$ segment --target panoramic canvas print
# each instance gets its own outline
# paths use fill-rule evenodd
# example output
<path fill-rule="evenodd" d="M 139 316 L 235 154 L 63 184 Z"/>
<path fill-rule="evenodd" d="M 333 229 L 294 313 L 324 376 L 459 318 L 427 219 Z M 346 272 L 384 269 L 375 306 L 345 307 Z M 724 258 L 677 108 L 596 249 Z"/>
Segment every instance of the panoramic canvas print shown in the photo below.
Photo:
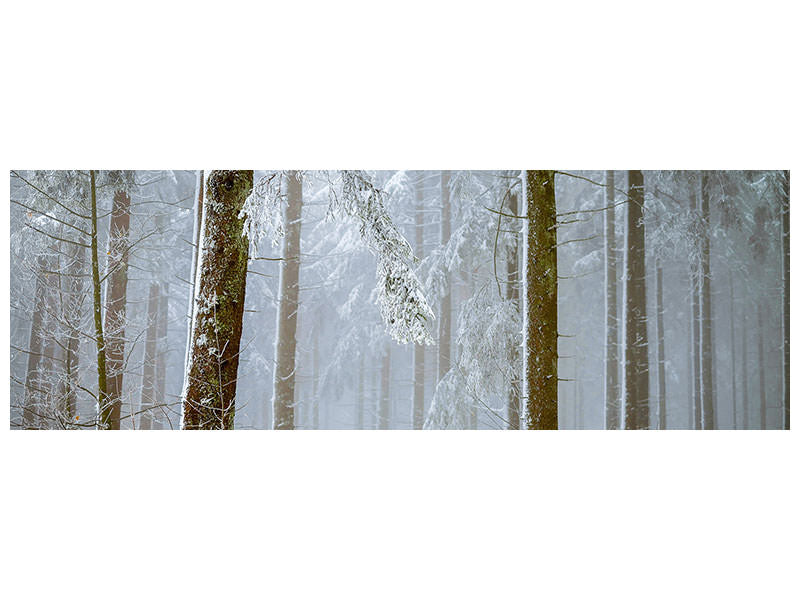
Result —
<path fill-rule="evenodd" d="M 182 171 L 90 170 L 10 171 L 10 428 L 87 430 L 268 429 L 789 429 L 789 171 L 495 170 L 302 171 L 214 170 Z"/>

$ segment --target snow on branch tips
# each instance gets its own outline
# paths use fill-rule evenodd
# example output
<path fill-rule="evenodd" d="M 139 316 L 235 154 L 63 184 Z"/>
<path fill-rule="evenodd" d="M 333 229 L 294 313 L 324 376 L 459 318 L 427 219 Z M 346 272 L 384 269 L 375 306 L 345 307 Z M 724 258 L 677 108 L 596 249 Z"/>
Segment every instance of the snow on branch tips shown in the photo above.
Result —
<path fill-rule="evenodd" d="M 337 181 L 329 186 L 330 199 L 329 214 L 346 216 L 355 219 L 362 239 L 377 258 L 377 292 L 382 318 L 392 338 L 401 343 L 433 344 L 433 339 L 424 324 L 435 317 L 424 295 L 421 283 L 409 265 L 416 260 L 408 242 L 398 231 L 385 208 L 386 192 L 375 187 L 366 173 L 355 170 L 343 170 Z"/>
<path fill-rule="evenodd" d="M 244 233 L 256 249 L 265 236 L 274 247 L 284 235 L 284 222 L 281 202 L 285 195 L 283 183 L 288 176 L 288 171 L 273 171 L 268 173 L 257 182 L 245 202 L 238 218 L 244 218 Z"/>

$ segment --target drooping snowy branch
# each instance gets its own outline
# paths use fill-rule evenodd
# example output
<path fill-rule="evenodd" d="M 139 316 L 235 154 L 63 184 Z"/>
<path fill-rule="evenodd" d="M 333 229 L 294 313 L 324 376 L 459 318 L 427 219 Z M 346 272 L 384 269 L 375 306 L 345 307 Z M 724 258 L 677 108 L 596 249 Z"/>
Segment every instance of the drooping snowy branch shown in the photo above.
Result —
<path fill-rule="evenodd" d="M 255 249 L 266 237 L 274 247 L 284 235 L 283 211 L 280 205 L 285 196 L 285 192 L 283 184 L 288 175 L 288 171 L 271 171 L 256 182 L 238 217 L 244 219 L 244 232 Z"/>

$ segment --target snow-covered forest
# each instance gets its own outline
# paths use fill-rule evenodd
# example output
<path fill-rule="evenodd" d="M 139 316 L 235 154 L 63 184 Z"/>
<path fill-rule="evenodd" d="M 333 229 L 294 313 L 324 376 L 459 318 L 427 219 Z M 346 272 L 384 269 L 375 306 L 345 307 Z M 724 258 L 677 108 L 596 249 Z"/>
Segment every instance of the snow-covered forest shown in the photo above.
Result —
<path fill-rule="evenodd" d="M 783 171 L 11 171 L 11 341 L 10 420 L 13 429 L 778 429 L 789 428 L 789 172 Z"/>

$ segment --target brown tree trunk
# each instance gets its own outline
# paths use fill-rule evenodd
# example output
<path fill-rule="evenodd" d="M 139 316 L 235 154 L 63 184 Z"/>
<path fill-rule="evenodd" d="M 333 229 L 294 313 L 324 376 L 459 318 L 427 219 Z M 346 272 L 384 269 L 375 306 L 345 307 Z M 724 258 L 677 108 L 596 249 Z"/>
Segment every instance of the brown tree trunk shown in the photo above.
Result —
<path fill-rule="evenodd" d="M 628 200 L 626 237 L 625 284 L 625 340 L 624 359 L 625 371 L 624 388 L 625 410 L 625 429 L 647 429 L 649 425 L 649 368 L 646 301 L 645 232 L 643 219 L 644 213 L 644 182 L 642 170 L 628 170 L 629 195 Z"/>
<path fill-rule="evenodd" d="M 618 336 L 617 262 L 618 256 L 615 226 L 615 174 L 613 170 L 607 170 L 605 174 L 605 209 L 604 213 L 605 227 L 605 247 L 606 325 L 605 358 L 605 427 L 609 430 L 617 430 L 620 426 L 619 360 Z"/>
<path fill-rule="evenodd" d="M 147 308 L 148 322 L 145 344 L 139 420 L 139 429 L 146 430 L 152 429 L 153 417 L 152 413 L 156 398 L 156 356 L 159 309 L 159 285 L 154 281 L 150 283 Z"/>
<path fill-rule="evenodd" d="M 106 357 L 106 352 L 103 328 L 101 293 L 101 284 L 99 272 L 97 221 L 96 171 L 90 170 L 91 224 L 91 252 L 93 296 L 93 312 L 97 353 L 98 391 L 97 395 L 98 411 L 98 429 L 110 429 L 113 421 L 112 404 L 108 399 Z"/>
<path fill-rule="evenodd" d="M 558 359 L 557 250 L 555 184 L 555 171 L 524 171 L 526 225 L 524 320 L 524 360 L 526 411 L 526 428 L 531 429 L 558 429 Z"/>
<path fill-rule="evenodd" d="M 105 333 L 106 349 L 109 414 L 106 429 L 120 429 L 121 404 L 124 364 L 127 277 L 129 242 L 130 208 L 130 198 L 126 192 L 119 190 L 114 194 L 109 234 L 107 271 L 110 273 L 106 290 L 106 308 L 104 329 Z"/>
<path fill-rule="evenodd" d="M 275 368 L 273 398 L 273 429 L 294 429 L 295 376 L 297 319 L 299 303 L 299 280 L 302 198 L 302 174 L 298 171 L 289 171 L 286 184 L 287 202 L 284 213 L 285 231 L 279 283 L 280 292 L 277 319 L 277 334 L 275 350 Z"/>
<path fill-rule="evenodd" d="M 212 171 L 207 178 L 203 216 L 202 243 L 198 265 L 198 288 L 195 292 L 193 329 L 186 391 L 183 402 L 183 429 L 232 429 L 234 424 L 236 387 L 245 293 L 249 241 L 243 233 L 243 220 L 238 216 L 253 186 L 253 170 L 226 171 Z"/>
<path fill-rule="evenodd" d="M 515 235 L 513 240 L 509 247 L 506 267 L 507 275 L 507 284 L 506 293 L 507 299 L 513 303 L 517 310 L 519 310 L 519 278 L 518 255 L 518 236 Z M 520 380 L 516 369 L 512 369 L 512 376 L 510 384 L 507 408 L 508 430 L 520 430 Z M 509 198 L 509 214 L 516 215 L 519 209 L 517 193 L 510 193 Z M 515 348 L 511 357 L 511 365 L 517 365 L 519 357 L 519 349 Z"/>
<path fill-rule="evenodd" d="M 705 172 L 701 172 L 701 221 L 700 225 L 701 235 L 701 273 L 700 286 L 701 308 L 701 342 L 702 350 L 701 355 L 703 423 L 703 429 L 714 429 L 716 425 L 714 410 L 713 352 L 712 331 L 711 275 L 710 264 L 710 208 L 708 184 L 708 179 Z"/>

